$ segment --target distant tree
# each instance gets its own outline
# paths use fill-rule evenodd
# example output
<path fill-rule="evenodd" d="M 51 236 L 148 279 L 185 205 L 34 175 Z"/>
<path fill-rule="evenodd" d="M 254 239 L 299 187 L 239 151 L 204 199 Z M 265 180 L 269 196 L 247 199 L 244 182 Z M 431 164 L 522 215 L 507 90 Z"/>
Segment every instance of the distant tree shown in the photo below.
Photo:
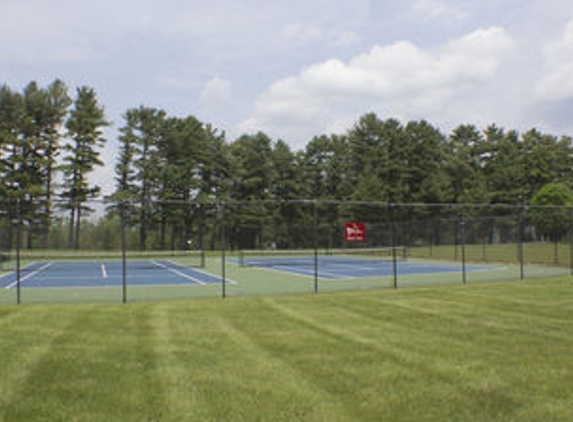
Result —
<path fill-rule="evenodd" d="M 156 164 L 160 167 L 156 173 L 158 180 L 155 187 L 155 194 L 159 201 L 158 217 L 160 221 L 160 241 L 162 248 L 165 244 L 167 225 L 171 227 L 172 248 L 176 246 L 181 249 L 187 249 L 189 241 L 196 242 L 196 237 L 200 238 L 198 242 L 200 246 L 203 240 L 199 222 L 200 216 L 200 210 L 193 203 L 201 194 L 202 189 L 209 189 L 204 183 L 205 172 L 209 172 L 208 168 L 212 167 L 207 157 L 212 157 L 212 153 L 209 143 L 211 139 L 204 127 L 203 123 L 193 116 L 188 116 L 184 118 L 168 118 L 164 120 L 163 128 L 158 139 Z M 179 204 L 170 204 L 173 200 L 181 202 Z"/>
<path fill-rule="evenodd" d="M 268 205 L 260 200 L 272 199 L 273 168 L 272 163 L 272 140 L 265 134 L 260 132 L 254 135 L 243 135 L 230 145 L 231 173 L 232 183 L 230 198 L 238 201 L 242 201 L 235 213 L 233 222 L 235 227 L 232 240 L 239 246 L 245 248 L 264 247 L 264 229 L 272 226 L 272 213 L 269 213 Z"/>
<path fill-rule="evenodd" d="M 302 184 L 303 198 L 322 199 L 348 199 L 354 191 L 358 172 L 352 172 L 348 139 L 346 136 L 331 135 L 331 136 L 323 135 L 312 139 L 301 153 L 298 160 L 299 171 Z"/>
<path fill-rule="evenodd" d="M 535 193 L 541 188 L 548 183 L 561 181 L 566 182 L 571 180 L 571 170 L 573 166 L 573 153 L 571 145 L 571 139 L 566 137 L 559 139 L 553 135 L 543 134 L 536 129 L 532 129 L 522 135 L 523 155 L 524 187 L 526 198 L 532 198 Z"/>
<path fill-rule="evenodd" d="M 46 106 L 47 110 L 42 127 L 41 133 L 44 138 L 46 155 L 46 186 L 45 190 L 49 204 L 53 194 L 53 176 L 57 166 L 56 161 L 61 149 L 60 142 L 63 135 L 61 129 L 63 128 L 68 109 L 72 103 L 72 99 L 68 96 L 68 89 L 65 83 L 60 80 L 56 80 L 49 85 L 46 91 Z M 51 215 L 48 207 L 46 214 Z"/>
<path fill-rule="evenodd" d="M 119 145 L 119 153 L 115 167 L 115 173 L 116 189 L 113 195 L 113 199 L 127 202 L 135 200 L 138 196 L 137 177 L 134 164 L 137 151 L 138 138 L 134 132 L 132 125 L 129 124 L 130 119 L 129 112 L 124 116 L 128 122 L 126 125 L 120 128 Z"/>
<path fill-rule="evenodd" d="M 297 157 L 285 141 L 279 140 L 272 146 L 271 157 L 272 172 L 271 189 L 271 199 L 278 201 L 268 207 L 272 215 L 270 240 L 277 248 L 284 248 L 300 246 L 300 242 L 297 246 L 297 239 L 303 237 L 301 227 L 304 227 L 304 214 L 301 208 L 306 206 L 299 203 L 288 203 L 289 200 L 299 199 L 303 198 L 303 181 Z"/>
<path fill-rule="evenodd" d="M 23 95 L 14 91 L 4 84 L 0 89 L 0 170 L 2 174 L 3 183 L 0 186 L 0 190 L 4 198 L 12 199 L 22 197 L 27 190 L 28 184 L 26 168 L 27 150 L 23 137 L 23 127 L 26 113 Z"/>
<path fill-rule="evenodd" d="M 96 167 L 104 164 L 100 158 L 100 150 L 106 143 L 102 130 L 110 124 L 105 120 L 104 110 L 98 103 L 95 91 L 91 88 L 85 87 L 78 88 L 74 106 L 66 122 L 66 126 L 70 140 L 64 147 L 66 154 L 63 165 L 65 186 L 61 194 L 66 202 L 64 207 L 70 211 L 69 242 L 71 246 L 78 248 L 81 222 L 82 215 L 93 210 L 86 204 L 88 200 L 96 197 L 100 191 L 100 186 L 90 184 L 88 176 Z"/>
<path fill-rule="evenodd" d="M 197 195 L 197 199 L 201 201 L 212 201 L 218 199 L 224 199 L 228 196 L 230 187 L 230 165 L 229 150 L 225 133 L 216 129 L 210 123 L 203 126 L 203 144 L 198 146 L 200 153 L 200 158 L 197 170 L 197 174 L 200 180 Z"/>
<path fill-rule="evenodd" d="M 140 106 L 142 107 L 130 109 L 124 114 L 125 125 L 120 128 L 120 153 L 118 162 L 115 169 L 116 173 L 116 190 L 113 197 L 125 202 L 124 212 L 126 220 L 131 224 L 139 224 L 139 248 L 144 251 L 148 246 L 148 234 L 152 221 L 157 191 L 162 180 L 162 175 L 166 175 L 169 170 L 161 159 L 159 151 L 161 141 L 164 134 L 166 115 L 164 110 Z"/>
<path fill-rule="evenodd" d="M 271 189 L 271 197 L 280 200 L 296 199 L 300 198 L 301 192 L 300 179 L 297 168 L 296 157 L 286 142 L 279 140 L 273 146 L 271 153 L 272 176 Z"/>
<path fill-rule="evenodd" d="M 363 115 L 348 133 L 350 167 L 356 181 L 361 173 L 368 168 L 373 171 L 383 184 L 383 189 L 378 195 L 380 200 L 392 203 L 401 203 L 410 201 L 409 194 L 410 188 L 408 180 L 412 170 L 410 166 L 411 154 L 412 149 L 407 136 L 405 128 L 397 119 L 380 120 L 374 113 Z"/>
<path fill-rule="evenodd" d="M 335 135 L 323 135 L 312 138 L 305 148 L 297 154 L 297 164 L 300 181 L 301 198 L 306 199 L 331 200 L 341 200 L 350 199 L 356 190 L 357 176 L 351 169 L 350 148 L 347 136 Z M 321 242 L 327 242 L 324 246 L 335 245 L 339 238 L 340 222 L 347 213 L 342 207 L 332 206 L 325 204 L 316 211 L 319 219 Z M 298 231 L 291 230 L 291 237 L 298 247 L 310 246 L 313 238 L 307 233 L 314 233 L 315 227 L 313 204 L 297 204 L 299 215 L 297 219 L 297 225 Z"/>
<path fill-rule="evenodd" d="M 25 142 L 29 152 L 29 162 L 28 169 L 31 183 L 28 189 L 30 200 L 27 207 L 30 219 L 41 222 L 39 227 L 41 231 L 42 246 L 46 248 L 48 240 L 48 233 L 52 217 L 51 200 L 54 195 L 53 179 L 56 168 L 56 161 L 60 151 L 60 141 L 63 135 L 61 131 L 68 108 L 72 102 L 67 93 L 67 87 L 62 81 L 56 80 L 45 89 L 38 87 L 36 82 L 29 83 L 24 90 L 24 100 L 26 111 L 24 130 Z M 31 243 L 32 231 L 28 231 L 30 245 Z"/>
<path fill-rule="evenodd" d="M 570 226 L 570 209 L 566 208 L 573 206 L 573 193 L 569 187 L 563 183 L 557 182 L 553 182 L 545 185 L 536 192 L 531 201 L 533 208 L 531 211 L 533 223 L 543 236 L 555 242 L 562 240 Z"/>
<path fill-rule="evenodd" d="M 436 203 L 445 201 L 447 186 L 447 175 L 443 168 L 446 161 L 446 140 L 440 131 L 425 121 L 411 121 L 404 128 L 404 158 L 406 163 L 407 171 L 403 173 L 405 177 L 404 181 L 407 187 L 405 195 L 407 202 L 417 202 Z"/>
<path fill-rule="evenodd" d="M 487 189 L 487 202 L 496 203 L 522 203 L 529 198 L 526 186 L 524 146 L 520 140 L 518 132 L 505 130 L 494 125 L 489 125 L 484 132 L 485 138 L 482 153 L 483 178 Z"/>
<path fill-rule="evenodd" d="M 470 125 L 460 125 L 453 130 L 447 141 L 447 158 L 445 166 L 445 170 L 448 176 L 449 188 L 448 201 L 458 203 L 487 202 L 488 198 L 485 189 L 486 182 L 482 170 L 482 157 L 484 145 L 484 139 L 477 127 Z"/>
<path fill-rule="evenodd" d="M 199 186 L 195 197 L 199 204 L 192 209 L 196 215 L 195 221 L 198 225 L 197 236 L 197 246 L 214 249 L 219 239 L 217 227 L 219 220 L 219 210 L 212 202 L 217 201 L 223 201 L 229 197 L 231 184 L 231 169 L 229 145 L 226 141 L 225 134 L 207 123 L 204 127 L 204 143 L 199 148 L 201 152 L 197 175 L 199 179 Z"/>
<path fill-rule="evenodd" d="M 0 184 L 0 196 L 2 200 L 0 204 L 0 211 L 5 218 L 0 223 L 2 230 L 1 234 L 3 247 L 8 249 L 12 247 L 14 242 L 14 235 L 11 225 L 16 219 L 18 213 L 17 200 L 22 200 L 25 196 L 28 184 L 26 164 L 27 149 L 24 142 L 22 128 L 25 116 L 25 108 L 22 94 L 12 90 L 3 84 L 0 88 L 0 176 L 2 180 Z"/>

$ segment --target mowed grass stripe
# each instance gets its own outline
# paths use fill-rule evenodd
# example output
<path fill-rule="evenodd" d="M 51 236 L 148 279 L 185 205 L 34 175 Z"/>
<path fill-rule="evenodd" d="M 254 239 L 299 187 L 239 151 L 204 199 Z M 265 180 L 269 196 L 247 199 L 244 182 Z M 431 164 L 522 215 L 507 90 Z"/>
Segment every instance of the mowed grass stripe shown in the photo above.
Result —
<path fill-rule="evenodd" d="M 46 314 L 44 310 L 32 309 L 19 309 L 11 306 L 2 310 L 0 322 L 0 416 L 5 411 L 9 412 L 10 404 L 18 401 L 28 387 L 33 372 L 39 367 L 44 359 L 51 354 L 61 336 L 69 330 L 70 321 L 59 318 L 58 315 Z M 10 420 L 1 418 L 0 420 Z"/>
<path fill-rule="evenodd" d="M 110 414 L 125 415 L 142 412 L 151 419 L 160 420 L 167 408 L 161 401 L 161 384 L 154 381 L 152 369 L 156 362 L 147 344 L 153 337 L 148 335 L 147 319 L 144 312 L 131 313 L 128 308 L 117 313 L 103 313 L 97 308 L 88 307 L 69 309 L 47 309 L 43 311 L 49 316 L 52 312 L 62 321 L 66 321 L 67 325 L 56 338 L 46 344 L 47 349 L 29 370 L 25 384 L 2 409 L 6 420 L 40 420 L 49 416 L 49 420 L 109 420 Z M 50 320 L 38 323 L 36 336 L 41 343 L 45 332 L 51 330 Z M 16 361 L 4 371 L 8 372 L 13 368 L 27 367 L 26 362 Z M 20 320 L 17 325 L 26 326 L 26 321 Z M 31 311 L 38 311 L 42 308 L 30 307 Z"/>
<path fill-rule="evenodd" d="M 571 347 L 571 333 L 569 328 L 566 334 L 561 336 L 556 344 L 547 343 L 543 337 L 538 338 L 542 330 L 521 329 L 522 339 L 504 330 L 506 324 L 492 326 L 491 322 L 497 319 L 478 307 L 473 314 L 464 313 L 461 317 L 447 307 L 439 318 L 429 318 L 423 307 L 405 312 L 397 312 L 396 303 L 401 301 L 398 296 L 380 303 L 379 319 L 399 321 L 391 331 L 386 324 L 384 332 L 378 332 L 377 328 L 368 327 L 369 317 L 349 335 L 348 339 L 357 339 L 356 331 L 362 331 L 365 337 L 382 339 L 380 347 L 387 352 L 391 345 L 398 348 L 403 363 L 413 371 L 420 368 L 419 378 L 428 382 L 434 377 L 439 378 L 445 375 L 449 386 L 461 382 L 459 391 L 471 396 L 491 397 L 502 403 L 505 395 L 506 405 L 501 407 L 498 414 L 485 414 L 484 419 L 504 416 L 504 412 L 513 410 L 512 398 L 514 387 L 521 388 L 521 383 L 531 377 L 542 377 L 546 370 L 549 374 L 553 363 L 559 364 L 569 372 L 571 367 L 567 360 L 567 347 Z M 536 367 L 540 357 L 537 349 L 529 355 L 522 350 L 527 350 L 533 338 L 542 349 L 554 349 L 554 353 L 544 354 L 541 360 L 549 365 Z M 501 362 L 508 361 L 499 374 L 506 374 L 507 380 L 499 376 L 497 366 L 488 364 L 489 359 Z M 475 420 L 482 410 L 481 403 L 477 407 L 465 406 Z M 334 320 L 332 311 L 329 315 L 329 326 L 348 326 L 349 324 Z M 436 404 L 432 401 L 426 403 L 416 401 L 430 413 Z M 355 301 L 347 301 L 362 309 L 370 309 Z M 536 382 L 526 383 L 526 388 L 537 389 Z M 555 397 L 559 398 L 566 389 L 561 391 L 557 388 Z M 440 411 L 447 415 L 448 404 Z M 456 403 L 450 396 L 448 403 Z M 536 314 L 533 307 L 529 313 Z M 361 340 L 362 346 L 369 343 Z M 369 297 L 367 301 L 377 300 Z M 395 363 L 400 365 L 400 358 Z M 416 362 L 423 362 L 420 367 Z"/>
<path fill-rule="evenodd" d="M 249 403 L 247 407 L 255 408 L 263 414 L 272 415 L 276 413 L 275 403 L 280 403 L 281 410 L 277 416 L 281 421 L 289 418 L 296 420 L 320 420 L 343 421 L 348 420 L 351 416 L 341 402 L 337 401 L 335 397 L 315 383 L 315 378 L 304 372 L 288 358 L 277 352 L 275 347 L 268 347 L 267 342 L 262 339 L 268 337 L 270 332 L 254 332 L 242 324 L 229 320 L 221 320 L 222 329 L 228 333 L 238 353 L 244 354 L 248 362 L 234 363 L 235 368 L 242 373 L 241 382 L 237 387 L 248 393 L 245 396 Z M 241 403 L 229 403 L 231 409 L 241 408 Z M 282 380 L 280 388 L 276 386 L 274 381 L 278 378 Z"/>
<path fill-rule="evenodd" d="M 0 367 L 0 420 L 21 421 L 48 420 L 132 421 L 151 420 L 249 421 L 436 420 L 508 421 L 569 420 L 572 401 L 573 364 L 570 357 L 573 346 L 573 284 L 570 277 L 549 280 L 463 286 L 258 298 L 242 298 L 119 305 L 9 306 L 0 308 L 0 356 L 6 356 Z"/>

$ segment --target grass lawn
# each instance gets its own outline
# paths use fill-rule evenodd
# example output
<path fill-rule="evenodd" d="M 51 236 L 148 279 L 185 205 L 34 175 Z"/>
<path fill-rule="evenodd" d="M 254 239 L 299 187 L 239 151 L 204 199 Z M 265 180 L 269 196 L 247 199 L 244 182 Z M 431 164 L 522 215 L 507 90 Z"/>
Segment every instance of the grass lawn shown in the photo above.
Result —
<path fill-rule="evenodd" d="M 573 281 L 569 276 L 542 280 L 311 295 L 303 295 L 118 304 L 45 305 L 0 305 L 0 421 L 341 421 L 570 421 L 573 416 Z"/>

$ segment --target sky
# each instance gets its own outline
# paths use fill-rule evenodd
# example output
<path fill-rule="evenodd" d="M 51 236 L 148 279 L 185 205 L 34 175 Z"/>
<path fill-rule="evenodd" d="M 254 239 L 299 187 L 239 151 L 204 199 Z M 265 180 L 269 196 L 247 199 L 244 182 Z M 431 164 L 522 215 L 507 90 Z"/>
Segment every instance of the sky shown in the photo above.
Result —
<path fill-rule="evenodd" d="M 569 0 L 325 0 L 161 0 L 1 0 L 0 5 L 0 83 L 19 90 L 33 80 L 45 86 L 57 78 L 64 80 L 74 95 L 75 88 L 86 85 L 94 88 L 112 126 L 107 132 L 108 145 L 102 153 L 108 167 L 99 169 L 95 176 L 104 188 L 112 185 L 114 160 L 117 153 L 117 131 L 122 125 L 125 111 L 142 105 L 164 109 L 170 116 L 193 116 L 226 132 L 229 142 L 243 134 L 264 131 L 273 139 L 283 139 L 295 150 L 303 148 L 314 135 L 346 132 L 365 113 L 374 112 L 381 118 L 396 118 L 402 121 L 425 119 L 446 133 L 459 124 L 474 124 L 482 128 L 490 124 L 521 131 L 533 128 L 556 135 L 573 135 L 573 2 Z"/>

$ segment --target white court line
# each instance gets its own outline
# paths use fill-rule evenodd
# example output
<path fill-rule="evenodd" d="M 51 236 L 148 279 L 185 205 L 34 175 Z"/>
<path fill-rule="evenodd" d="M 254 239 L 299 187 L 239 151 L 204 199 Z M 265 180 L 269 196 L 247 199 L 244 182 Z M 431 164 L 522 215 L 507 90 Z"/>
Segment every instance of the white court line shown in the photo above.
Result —
<path fill-rule="evenodd" d="M 300 266 L 302 267 L 287 265 L 275 266 L 281 271 L 293 274 L 309 276 L 314 278 L 315 274 L 315 270 L 314 266 L 312 267 Z M 322 268 L 319 264 L 318 271 L 318 277 L 321 279 L 330 280 L 334 279 L 347 278 L 348 276 L 343 273 L 322 270 L 325 266 L 323 264 Z M 326 279 L 324 276 L 331 277 Z M 298 268 L 298 271 L 295 270 Z"/>
<path fill-rule="evenodd" d="M 53 262 L 49 262 L 41 267 L 37 270 L 20 279 L 20 283 L 36 275 L 42 271 L 43 271 L 52 265 L 53 265 Z M 18 284 L 18 280 L 17 280 L 12 283 L 3 288 L 7 290 Z"/>
<path fill-rule="evenodd" d="M 283 265 L 267 266 L 258 266 L 254 265 L 245 267 L 246 268 L 251 268 L 263 271 L 270 271 L 275 272 L 307 278 L 313 280 L 315 276 L 314 268 L 308 269 L 310 268 L 304 269 L 304 266 Z M 323 271 L 319 269 L 318 279 L 323 280 L 333 280 L 349 278 L 346 274 L 342 275 L 338 273 L 332 273 Z M 324 275 L 331 276 L 331 278 L 327 278 L 323 277 Z M 294 270 L 299 267 L 299 272 Z M 300 270 L 302 268 L 305 270 Z"/>
<path fill-rule="evenodd" d="M 152 261 L 152 264 L 157 266 L 163 269 L 165 269 L 171 272 L 189 280 L 193 281 L 193 282 L 201 285 L 205 285 L 206 283 L 188 275 L 183 273 L 183 272 L 177 270 L 169 267 L 156 261 Z"/>
<path fill-rule="evenodd" d="M 215 279 L 219 278 L 215 275 L 210 273 L 199 268 L 192 267 L 191 269 L 195 272 L 201 273 L 213 278 Z M 171 260 L 167 260 L 166 262 L 168 262 L 173 265 L 180 267 L 184 269 L 190 269 L 188 268 L 183 265 Z M 226 277 L 225 281 L 229 284 L 236 284 L 238 283 L 234 280 Z M 215 283 L 207 283 L 210 284 L 217 284 Z"/>
<path fill-rule="evenodd" d="M 104 263 L 102 263 L 101 266 L 101 273 L 103 279 L 104 277 L 104 279 L 108 277 L 107 271 Z"/>

